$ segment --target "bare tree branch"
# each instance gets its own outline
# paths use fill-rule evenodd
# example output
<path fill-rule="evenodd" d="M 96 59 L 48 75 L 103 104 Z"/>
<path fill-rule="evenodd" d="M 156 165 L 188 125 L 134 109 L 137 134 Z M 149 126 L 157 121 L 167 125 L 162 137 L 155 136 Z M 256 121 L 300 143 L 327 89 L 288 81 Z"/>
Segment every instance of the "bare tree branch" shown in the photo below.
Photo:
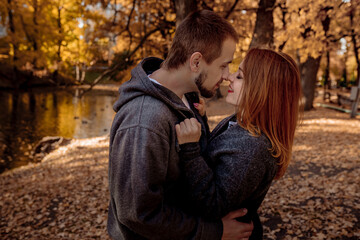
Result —
<path fill-rule="evenodd" d="M 207 5 L 205 1 L 202 1 L 201 5 L 203 9 L 209 10 L 213 11 L 213 8 Z"/>
<path fill-rule="evenodd" d="M 281 19 L 283 26 L 283 30 L 286 30 L 287 27 L 286 16 L 288 12 L 288 9 L 286 5 L 286 1 L 282 2 L 281 2 L 276 6 L 280 8 L 281 12 Z M 280 43 L 279 50 L 280 51 L 282 51 L 286 44 L 288 40 L 287 38 L 281 45 Z"/>
<path fill-rule="evenodd" d="M 131 18 L 133 13 L 135 9 L 136 1 L 138 0 L 133 0 L 133 3 L 132 8 L 128 16 L 128 20 L 126 25 L 124 29 L 123 29 L 119 32 L 115 34 L 115 38 L 116 36 L 120 36 L 123 33 L 127 31 L 129 34 L 129 35 L 131 39 L 132 35 L 129 28 L 130 26 Z"/>
<path fill-rule="evenodd" d="M 114 72 L 123 64 L 125 64 L 122 62 L 120 62 L 116 64 L 111 68 L 106 70 L 99 76 L 95 79 L 93 83 L 91 83 L 89 88 L 84 91 L 81 95 L 81 96 L 85 94 L 85 93 L 89 91 L 97 84 L 107 76 Z M 156 32 L 160 30 L 162 26 L 160 26 L 150 31 L 145 35 L 144 36 L 140 42 L 127 56 L 128 59 L 130 59 L 143 44 L 144 44 L 148 37 L 149 37 Z"/>
<path fill-rule="evenodd" d="M 112 25 L 115 26 L 116 24 L 117 12 L 118 14 L 117 5 L 117 0 L 115 0 L 114 5 L 114 13 Z"/>
<path fill-rule="evenodd" d="M 234 4 L 233 4 L 226 14 L 224 18 L 227 19 L 228 19 L 228 18 L 234 10 L 237 4 L 238 4 L 238 0 L 235 0 Z"/>

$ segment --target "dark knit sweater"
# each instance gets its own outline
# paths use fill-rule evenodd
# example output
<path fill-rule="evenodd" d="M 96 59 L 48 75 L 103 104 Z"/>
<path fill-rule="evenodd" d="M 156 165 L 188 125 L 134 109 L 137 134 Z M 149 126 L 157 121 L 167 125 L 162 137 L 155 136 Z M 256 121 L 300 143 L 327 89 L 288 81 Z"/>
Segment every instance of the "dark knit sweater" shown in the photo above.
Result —
<path fill-rule="evenodd" d="M 195 205 L 194 208 L 198 210 L 198 214 L 213 219 L 220 219 L 231 211 L 241 208 L 248 208 L 248 220 L 254 221 L 254 229 L 251 239 L 262 239 L 262 227 L 258 217 L 257 210 L 261 204 L 274 178 L 278 168 L 276 159 L 271 154 L 269 150 L 271 147 L 270 141 L 263 135 L 256 137 L 250 135 L 250 133 L 242 128 L 237 124 L 228 128 L 229 120 L 236 121 L 235 115 L 232 115 L 221 122 L 212 132 L 207 146 L 206 156 L 201 156 L 199 144 L 195 143 L 190 143 L 181 145 L 181 158 L 189 189 L 189 194 Z"/>

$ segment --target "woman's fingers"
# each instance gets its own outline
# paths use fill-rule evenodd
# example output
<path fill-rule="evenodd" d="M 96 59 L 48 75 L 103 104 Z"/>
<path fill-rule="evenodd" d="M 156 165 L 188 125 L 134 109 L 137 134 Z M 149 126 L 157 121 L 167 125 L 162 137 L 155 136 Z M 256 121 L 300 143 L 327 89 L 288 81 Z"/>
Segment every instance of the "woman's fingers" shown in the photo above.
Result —
<path fill-rule="evenodd" d="M 204 99 L 200 97 L 199 99 L 199 103 L 194 103 L 194 107 L 198 110 L 201 116 L 204 116 L 205 114 L 206 107 L 205 105 L 205 101 Z"/>

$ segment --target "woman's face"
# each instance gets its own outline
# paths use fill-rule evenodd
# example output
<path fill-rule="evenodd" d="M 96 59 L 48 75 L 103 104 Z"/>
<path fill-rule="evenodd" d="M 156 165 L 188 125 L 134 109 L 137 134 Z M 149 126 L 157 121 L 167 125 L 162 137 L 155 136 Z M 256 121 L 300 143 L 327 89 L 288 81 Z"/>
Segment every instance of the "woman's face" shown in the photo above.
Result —
<path fill-rule="evenodd" d="M 242 89 L 243 87 L 244 81 L 243 76 L 244 78 L 243 69 L 243 63 L 242 61 L 237 72 L 233 73 L 234 74 L 229 75 L 228 79 L 230 83 L 229 86 L 228 93 L 226 97 L 226 102 L 235 106 L 239 105 L 239 100 L 241 96 Z"/>

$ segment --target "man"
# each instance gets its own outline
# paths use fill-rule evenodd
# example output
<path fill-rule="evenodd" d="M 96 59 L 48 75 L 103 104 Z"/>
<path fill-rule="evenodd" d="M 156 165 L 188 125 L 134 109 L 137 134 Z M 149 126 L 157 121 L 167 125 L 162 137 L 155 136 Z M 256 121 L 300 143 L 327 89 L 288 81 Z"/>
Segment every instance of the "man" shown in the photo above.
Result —
<path fill-rule="evenodd" d="M 228 65 L 232 60 L 238 38 L 236 32 L 230 24 L 211 11 L 200 11 L 189 15 L 177 29 L 169 55 L 165 61 L 155 58 L 144 59 L 137 67 L 132 70 L 132 78 L 120 87 L 120 97 L 113 107 L 117 113 L 113 122 L 110 138 L 109 173 L 110 202 L 108 220 L 108 233 L 114 239 L 230 239 L 234 237 L 247 237 L 251 234 L 252 224 L 238 223 L 234 218 L 244 215 L 241 211 L 235 212 L 218 221 L 208 221 L 195 214 L 191 207 L 191 203 L 187 202 L 185 185 L 182 181 L 179 165 L 179 145 L 176 140 L 175 124 L 187 118 L 195 117 L 190 105 L 184 95 L 189 92 L 198 91 L 205 97 L 211 97 L 224 79 L 229 75 Z"/>

